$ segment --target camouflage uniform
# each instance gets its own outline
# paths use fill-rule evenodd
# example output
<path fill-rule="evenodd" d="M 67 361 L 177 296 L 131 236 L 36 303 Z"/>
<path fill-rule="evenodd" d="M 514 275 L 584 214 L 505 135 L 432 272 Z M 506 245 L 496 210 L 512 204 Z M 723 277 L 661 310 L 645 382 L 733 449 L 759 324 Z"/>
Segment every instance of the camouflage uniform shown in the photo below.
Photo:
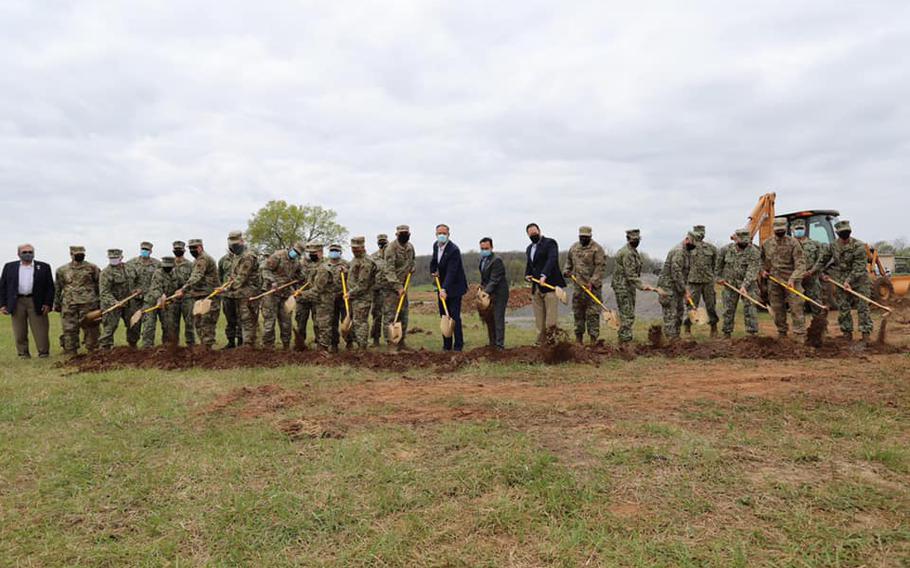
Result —
<path fill-rule="evenodd" d="M 779 237 L 775 235 L 766 240 L 761 246 L 763 269 L 776 278 L 784 282 L 792 280 L 794 289 L 802 291 L 802 277 L 806 270 L 806 265 L 802 247 L 795 238 L 788 236 Z M 788 331 L 787 318 L 787 305 L 789 308 L 795 335 L 805 335 L 804 307 L 802 299 L 774 282 L 769 280 L 768 287 L 770 307 L 774 312 L 775 324 L 780 336 L 786 336 Z M 774 224 L 775 230 L 785 229 L 787 224 L 786 219 L 775 219 Z"/>
<path fill-rule="evenodd" d="M 299 296 L 302 301 L 311 302 L 314 306 L 314 330 L 318 347 L 324 350 L 337 349 L 339 340 L 337 304 L 336 300 L 341 293 L 340 272 L 344 268 L 343 260 L 323 260 L 316 265 L 311 286 Z"/>
<path fill-rule="evenodd" d="M 395 319 L 396 311 L 400 297 L 397 292 L 398 288 L 403 288 L 407 275 L 414 272 L 416 266 L 415 261 L 415 251 L 413 246 L 410 242 L 402 244 L 396 238 L 387 245 L 383 252 L 385 285 L 383 321 L 390 325 Z M 402 339 L 399 345 L 403 346 L 407 337 L 409 302 L 406 294 L 398 319 L 401 324 L 402 332 Z M 402 233 L 409 233 L 410 229 L 407 225 L 399 225 L 396 229 L 396 235 Z M 384 336 L 388 342 L 388 324 L 384 328 Z"/>
<path fill-rule="evenodd" d="M 142 291 L 142 295 L 132 302 L 135 310 L 142 309 L 148 307 L 145 303 L 144 298 L 150 286 L 152 277 L 160 264 L 156 258 L 137 256 L 127 262 L 133 272 L 136 288 Z M 137 344 L 141 334 L 142 344 L 154 343 L 155 323 L 160 316 L 156 311 L 144 316 L 141 324 L 128 330 L 128 338 L 130 345 L 134 343 L 133 338 Z M 152 252 L 152 242 L 142 242 L 140 248 Z"/>
<path fill-rule="evenodd" d="M 95 265 L 86 261 L 78 262 L 74 260 L 56 269 L 54 309 L 61 312 L 62 330 L 61 343 L 66 355 L 75 355 L 78 350 L 80 342 L 79 331 L 81 327 L 81 321 L 88 312 L 99 308 L 99 293 L 100 269 Z M 94 351 L 97 347 L 99 332 L 98 326 L 90 326 L 83 331 L 85 347 L 90 351 Z M 70 246 L 70 255 L 85 254 L 84 246 Z"/>
<path fill-rule="evenodd" d="M 569 248 L 565 268 L 565 276 L 573 275 L 581 284 L 576 283 L 572 298 L 572 306 L 575 325 L 575 332 L 576 340 L 581 342 L 586 330 L 593 343 L 599 338 L 601 309 L 579 285 L 585 285 L 598 299 L 602 300 L 602 285 L 606 264 L 606 256 L 602 247 L 595 240 L 590 240 L 586 246 L 581 243 L 581 237 L 592 238 L 592 229 L 588 226 L 581 226 L 579 230 L 580 241 L 575 243 Z"/>
<path fill-rule="evenodd" d="M 162 335 L 162 344 L 175 343 L 179 342 L 178 327 L 178 319 L 180 315 L 180 303 L 170 302 L 164 308 L 145 314 L 143 321 L 143 326 L 148 322 L 152 322 L 149 333 L 143 328 L 143 348 L 153 347 L 155 335 L 154 321 L 161 321 Z M 172 295 L 180 288 L 178 275 L 175 270 L 175 257 L 162 257 L 159 268 L 154 273 L 148 290 L 145 295 L 144 302 L 147 308 L 155 306 L 162 297 L 168 297 Z M 149 317 L 157 314 L 157 318 Z"/>
<path fill-rule="evenodd" d="M 221 293 L 221 304 L 226 319 L 225 334 L 228 348 L 241 345 L 243 340 L 240 328 L 238 315 L 236 298 L 234 294 L 230 292 Z M 221 285 L 225 283 L 232 271 L 237 257 L 229 251 L 218 260 L 218 273 Z"/>
<path fill-rule="evenodd" d="M 375 261 L 364 253 L 361 257 L 356 255 L 350 263 L 347 275 L 347 282 L 349 301 L 352 314 L 352 325 L 351 336 L 354 343 L 363 350 L 367 347 L 369 336 L 369 318 L 374 295 L 375 286 L 381 276 L 381 272 Z M 351 241 L 351 248 L 365 248 L 365 237 L 353 237 Z"/>
<path fill-rule="evenodd" d="M 284 304 L 294 291 L 294 286 L 289 286 L 262 299 L 262 305 L 264 329 L 262 341 L 264 347 L 273 347 L 275 343 L 275 326 L 277 322 L 283 347 L 289 350 L 292 336 L 292 316 L 284 308 Z M 305 247 L 302 243 L 290 248 L 277 251 L 268 257 L 261 270 L 263 286 L 266 290 L 288 284 L 296 280 L 301 280 L 303 275 L 303 267 L 299 261 Z"/>
<path fill-rule="evenodd" d="M 226 288 L 226 292 L 235 298 L 243 343 L 252 347 L 256 346 L 258 328 L 259 306 L 255 301 L 251 302 L 249 298 L 259 293 L 261 288 L 258 256 L 247 249 L 238 255 L 233 264 L 229 279 L 233 281 Z M 237 230 L 229 236 L 229 245 L 242 244 L 242 240 Z"/>
<path fill-rule="evenodd" d="M 177 315 L 175 319 L 178 339 L 181 320 L 183 322 L 184 328 L 184 338 L 187 346 L 191 346 L 195 344 L 195 335 L 192 310 L 193 308 L 193 302 L 186 298 L 184 298 L 175 302 L 174 308 Z M 175 262 L 174 271 L 178 280 L 178 286 L 181 287 L 185 284 L 192 272 L 193 262 L 187 258 L 175 255 Z M 174 251 L 185 250 L 185 243 L 181 241 L 175 241 L 173 244 Z"/>
<path fill-rule="evenodd" d="M 867 256 L 865 243 L 850 236 L 845 243 L 838 237 L 830 246 L 831 264 L 826 273 L 840 284 L 849 284 L 854 291 L 867 297 L 871 297 L 871 287 L 867 267 Z M 860 331 L 865 341 L 874 329 L 869 304 L 853 295 L 837 288 L 835 296 L 838 307 L 838 324 L 845 336 L 852 336 L 853 324 L 852 309 L 856 309 Z M 849 222 L 842 219 L 835 224 L 836 232 L 851 230 Z"/>
<path fill-rule="evenodd" d="M 210 255 L 202 251 L 195 259 L 190 276 L 186 282 L 180 289 L 194 302 L 210 295 L 220 284 L 217 262 Z M 212 299 L 211 310 L 206 314 L 194 315 L 194 327 L 200 344 L 211 348 L 215 341 L 215 332 L 220 309 L 220 297 L 216 296 Z M 191 239 L 188 243 L 189 248 L 203 244 L 201 239 Z"/>
<path fill-rule="evenodd" d="M 663 314 L 663 333 L 671 340 L 677 339 L 680 334 L 680 328 L 685 312 L 685 299 L 689 268 L 689 254 L 683 244 L 679 244 L 669 251 L 660 273 L 658 287 L 664 290 L 666 294 L 661 296 L 659 300 Z M 690 240 L 694 240 L 694 235 L 690 234 Z"/>
<path fill-rule="evenodd" d="M 109 265 L 101 270 L 99 284 L 100 304 L 101 310 L 106 310 L 131 295 L 135 287 L 131 270 L 127 265 L 122 262 L 122 249 L 109 249 L 107 253 L 109 259 L 121 259 L 117 265 Z M 130 301 L 125 306 L 104 315 L 102 321 L 102 331 L 99 341 L 100 347 L 104 349 L 111 349 L 114 344 L 114 335 L 120 322 L 123 321 L 125 328 L 129 329 L 132 312 L 129 311 Z"/>
<path fill-rule="evenodd" d="M 810 239 L 805 237 L 796 237 L 802 248 L 807 269 L 802 278 L 803 291 L 808 297 L 820 303 L 825 304 L 823 289 L 819 275 L 830 258 L 830 253 L 828 245 Z M 826 317 L 828 312 L 809 302 L 804 302 L 805 308 L 814 317 Z M 805 229 L 805 220 L 797 219 L 790 224 L 793 231 L 799 228 Z"/>
<path fill-rule="evenodd" d="M 704 241 L 705 229 L 704 225 L 697 225 L 693 228 L 693 232 L 696 236 L 696 248 L 690 252 L 690 267 L 688 281 L 689 288 L 693 303 L 697 307 L 703 299 L 708 314 L 712 337 L 716 334 L 719 319 L 716 310 L 715 269 L 718 253 L 716 247 L 711 243 Z M 687 316 L 684 323 L 687 333 L 690 332 L 692 323 Z"/>
<path fill-rule="evenodd" d="M 307 335 L 307 324 L 312 318 L 313 324 L 314 338 L 318 338 L 319 333 L 316 315 L 316 301 L 309 299 L 305 299 L 301 294 L 297 299 L 296 312 L 295 316 L 297 329 L 298 339 L 301 345 L 305 346 Z M 302 268 L 301 269 L 304 279 L 304 283 L 310 283 L 306 290 L 312 289 L 315 280 L 317 269 L 324 261 L 321 257 L 314 260 L 308 257 L 311 254 L 320 254 L 323 249 L 322 243 L 312 242 L 306 246 L 307 260 L 301 261 Z"/>
<path fill-rule="evenodd" d="M 751 243 L 751 239 L 748 229 L 738 229 L 735 234 L 735 242 L 722 247 L 718 253 L 715 272 L 719 280 L 723 280 L 738 289 L 743 288 L 753 298 L 757 298 L 757 279 L 761 266 L 761 254 L 758 248 Z M 751 335 L 758 333 L 758 324 L 756 308 L 754 304 L 725 286 L 722 291 L 723 313 L 723 323 L 722 332 L 728 337 L 733 333 L 735 317 L 738 303 L 742 300 L 744 320 L 746 332 Z M 739 244 L 744 244 L 745 248 L 740 248 Z"/>
<path fill-rule="evenodd" d="M 379 234 L 377 237 L 378 250 L 371 255 L 371 259 L 375 262 L 378 268 L 380 275 L 373 289 L 373 294 L 371 312 L 372 321 L 370 335 L 374 345 L 378 346 L 380 338 L 382 335 L 384 326 L 383 313 L 385 301 L 385 295 L 388 291 L 388 287 L 382 276 L 384 272 L 384 261 L 383 256 L 384 250 L 388 243 L 388 238 L 386 234 Z"/>
<path fill-rule="evenodd" d="M 611 284 L 615 294 L 621 323 L 618 332 L 618 338 L 621 343 L 632 342 L 635 317 L 636 293 L 644 288 L 640 278 L 642 269 L 642 262 L 638 249 L 627 244 L 616 255 L 615 266 Z M 640 231 L 637 229 L 626 230 L 626 240 L 640 239 Z"/>

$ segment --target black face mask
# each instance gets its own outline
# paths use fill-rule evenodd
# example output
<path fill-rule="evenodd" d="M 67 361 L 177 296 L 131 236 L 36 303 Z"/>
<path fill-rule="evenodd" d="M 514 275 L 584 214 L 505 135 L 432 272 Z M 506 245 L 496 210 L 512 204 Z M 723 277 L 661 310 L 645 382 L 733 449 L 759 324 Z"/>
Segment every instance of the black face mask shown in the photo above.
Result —
<path fill-rule="evenodd" d="M 81 253 L 77 253 L 79 254 L 74 254 L 73 258 L 75 262 L 83 262 L 85 258 L 85 254 Z"/>
<path fill-rule="evenodd" d="M 162 267 L 163 271 L 166 273 L 171 273 L 173 269 L 173 267 Z"/>
<path fill-rule="evenodd" d="M 737 242 L 736 245 L 738 248 L 743 249 L 747 248 L 747 247 L 749 243 L 741 242 Z"/>
<path fill-rule="evenodd" d="M 778 237 L 782 237 L 786 234 L 786 230 L 777 230 L 773 233 Z"/>
<path fill-rule="evenodd" d="M 686 250 L 688 250 L 690 251 L 695 249 L 696 247 L 695 243 L 687 243 L 685 246 Z"/>
<path fill-rule="evenodd" d="M 190 248 L 190 253 L 193 258 L 197 258 L 200 256 L 201 252 L 200 250 L 196 248 L 192 248 L 191 250 Z"/>
<path fill-rule="evenodd" d="M 25 262 L 30 262 L 34 260 L 34 253 L 32 252 L 22 252 L 24 253 L 19 253 L 19 259 Z"/>
<path fill-rule="evenodd" d="M 174 249 L 173 252 L 174 256 L 177 257 L 183 257 L 185 253 L 184 249 Z"/>
<path fill-rule="evenodd" d="M 377 244 L 380 250 L 384 249 L 387 245 L 388 243 L 385 241 L 381 241 L 377 243 Z"/>
<path fill-rule="evenodd" d="M 229 245 L 229 249 L 233 254 L 238 255 L 243 253 L 246 247 L 242 244 L 236 243 Z"/>
<path fill-rule="evenodd" d="M 582 246 L 588 246 L 591 242 L 592 238 L 587 236 L 579 236 L 579 241 Z"/>
<path fill-rule="evenodd" d="M 309 260 L 314 262 L 319 260 L 318 254 L 312 253 L 308 255 Z"/>
<path fill-rule="evenodd" d="M 408 233 L 403 233 L 396 236 L 399 243 L 404 244 L 408 242 L 410 238 L 410 234 Z"/>
<path fill-rule="evenodd" d="M 630 246 L 633 248 L 637 249 L 640 243 L 640 239 L 633 239 L 628 241 Z"/>
<path fill-rule="evenodd" d="M 533 235 L 529 236 L 530 241 L 535 244 L 539 242 L 540 238 L 540 236 L 538 233 L 537 235 Z"/>
<path fill-rule="evenodd" d="M 845 240 L 849 239 L 852 233 L 852 231 L 842 231 L 837 233 L 838 237 L 844 240 Z"/>

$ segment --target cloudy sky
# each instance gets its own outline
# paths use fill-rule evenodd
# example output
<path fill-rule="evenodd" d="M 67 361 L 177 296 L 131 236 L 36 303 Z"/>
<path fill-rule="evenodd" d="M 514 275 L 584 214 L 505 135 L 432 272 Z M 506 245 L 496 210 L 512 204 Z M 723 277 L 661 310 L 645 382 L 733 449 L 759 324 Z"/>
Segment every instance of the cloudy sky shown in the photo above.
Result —
<path fill-rule="evenodd" d="M 4 206 L 0 248 L 12 260 L 17 242 L 33 241 L 41 257 L 56 265 L 68 259 L 67 244 L 86 244 L 91 260 L 104 263 L 104 250 L 115 245 L 135 254 L 142 239 L 152 240 L 160 257 L 175 238 L 203 237 L 213 252 L 221 253 L 228 230 L 245 227 L 250 213 L 275 198 L 333 208 L 352 233 L 373 236 L 409 222 L 419 252 L 428 252 L 436 221 L 452 224 L 454 240 L 469 250 L 483 234 L 493 236 L 499 249 L 525 247 L 524 225 L 532 219 L 568 247 L 581 223 L 594 225 L 596 239 L 614 250 L 623 244 L 623 228 L 641 227 L 644 251 L 660 256 L 694 223 L 708 224 L 709 237 L 721 242 L 741 224 L 761 193 L 777 191 L 779 211 L 814 207 L 839 209 L 861 238 L 871 241 L 909 235 L 910 185 L 910 3 L 904 1 L 616 2 L 497 1 L 263 2 L 156 0 L 148 2 L 4 0 L 0 5 L 0 185 Z"/>

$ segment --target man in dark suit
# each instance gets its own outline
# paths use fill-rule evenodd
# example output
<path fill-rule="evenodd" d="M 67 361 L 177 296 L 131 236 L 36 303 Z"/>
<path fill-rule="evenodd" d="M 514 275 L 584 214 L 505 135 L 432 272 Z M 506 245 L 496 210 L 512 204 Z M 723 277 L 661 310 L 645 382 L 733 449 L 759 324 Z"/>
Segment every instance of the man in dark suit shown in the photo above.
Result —
<path fill-rule="evenodd" d="M 558 263 L 558 245 L 556 241 L 543 236 L 538 225 L 530 222 L 525 229 L 531 243 L 526 250 L 526 280 L 530 281 L 534 278 L 552 286 L 564 288 L 566 284 Z M 552 289 L 532 283 L 532 303 L 538 335 L 538 344 L 542 345 L 553 341 L 552 334 L 557 325 L 558 315 L 558 301 Z"/>
<path fill-rule="evenodd" d="M 432 275 L 439 278 L 440 283 L 439 300 L 439 311 L 440 315 L 444 314 L 442 299 L 446 300 L 449 315 L 455 322 L 454 338 L 443 338 L 443 350 L 463 351 L 463 335 L 461 315 L 462 296 L 467 292 L 467 282 L 462 261 L 460 250 L 454 242 L 449 241 L 449 227 L 443 223 L 436 227 L 436 235 L 437 239 L 433 246 L 433 252 L 430 265 Z"/>
<path fill-rule="evenodd" d="M 493 242 L 491 238 L 485 237 L 479 241 L 481 258 L 479 266 L 482 290 L 490 296 L 490 304 L 484 313 L 488 331 L 489 345 L 500 350 L 504 349 L 505 315 L 509 297 L 509 286 L 503 261 L 493 253 Z"/>
<path fill-rule="evenodd" d="M 48 314 L 53 307 L 55 291 L 51 267 L 46 263 L 34 260 L 34 247 L 28 243 L 18 246 L 18 255 L 20 260 L 7 263 L 4 267 L 0 279 L 0 313 L 12 316 L 12 324 L 18 355 L 22 358 L 30 358 L 28 332 L 30 327 L 34 337 L 39 357 L 46 358 L 49 354 L 49 325 Z"/>

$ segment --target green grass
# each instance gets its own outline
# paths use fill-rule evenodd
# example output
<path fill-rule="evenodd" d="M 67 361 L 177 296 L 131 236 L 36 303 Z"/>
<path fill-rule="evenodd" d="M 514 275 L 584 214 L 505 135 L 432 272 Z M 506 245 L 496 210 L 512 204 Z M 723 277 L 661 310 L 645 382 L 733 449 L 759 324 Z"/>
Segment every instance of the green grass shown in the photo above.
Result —
<path fill-rule="evenodd" d="M 758 566 L 907 566 L 910 561 L 910 488 L 908 484 L 910 419 L 905 359 L 869 378 L 870 391 L 889 394 L 836 402 L 799 394 L 786 398 L 740 398 L 731 404 L 712 400 L 680 401 L 674 412 L 615 412 L 608 399 L 614 382 L 634 385 L 654 375 L 673 381 L 673 363 L 657 359 L 612 362 L 601 367 L 560 367 L 556 375 L 541 367 L 481 364 L 441 378 L 410 371 L 415 387 L 443 382 L 471 384 L 530 383 L 529 387 L 566 383 L 566 400 L 551 405 L 589 417 L 576 423 L 570 419 L 533 420 L 529 403 L 505 396 L 481 407 L 491 413 L 475 420 L 429 422 L 418 426 L 380 420 L 395 403 L 336 400 L 337 389 L 383 384 L 399 377 L 389 373 L 320 367 L 174 373 L 142 369 L 70 376 L 54 365 L 60 360 L 16 360 L 9 324 L 0 325 L 0 566 L 181 566 L 185 565 L 250 566 Z M 273 384 L 306 394 L 300 405 L 253 417 L 201 412 L 213 400 L 237 387 Z M 342 437 L 293 440 L 276 427 L 284 419 L 323 419 L 349 422 Z M 572 403 L 573 386 L 592 382 L 604 384 L 605 402 Z M 437 348 L 436 318 L 416 315 L 414 324 L 435 334 L 415 337 L 416 345 Z M 451 410 L 472 404 L 468 397 L 455 393 L 433 403 Z M 530 341 L 532 331 L 510 329 L 510 345 Z M 482 331 L 468 324 L 468 343 L 481 344 Z"/>

